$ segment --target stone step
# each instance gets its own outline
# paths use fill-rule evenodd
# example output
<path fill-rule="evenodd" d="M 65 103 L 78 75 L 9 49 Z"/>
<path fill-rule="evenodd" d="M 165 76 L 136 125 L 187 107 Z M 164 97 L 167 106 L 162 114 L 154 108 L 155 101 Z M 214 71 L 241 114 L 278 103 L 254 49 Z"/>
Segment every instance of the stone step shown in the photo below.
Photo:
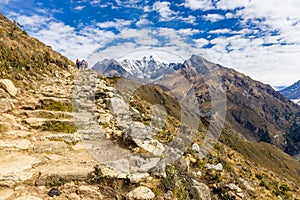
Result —
<path fill-rule="evenodd" d="M 38 171 L 40 175 L 36 181 L 36 185 L 54 186 L 58 186 L 67 182 L 78 181 L 88 181 L 90 174 L 95 171 L 94 167 L 98 162 L 93 158 L 89 151 L 82 149 L 84 150 L 78 151 L 73 151 L 65 152 L 61 155 L 57 155 L 55 154 L 51 155 L 47 154 L 42 154 L 47 157 L 48 161 L 42 165 L 36 166 L 36 170 Z"/>
<path fill-rule="evenodd" d="M 40 101 L 42 105 L 47 105 L 51 103 L 56 102 L 67 103 L 65 104 L 71 103 L 71 102 L 70 98 L 66 98 L 50 97 L 43 97 L 38 101 Z"/>
<path fill-rule="evenodd" d="M 62 185 L 67 182 L 78 181 L 88 181 L 89 175 L 94 171 L 94 167 L 82 165 L 80 164 L 73 164 L 69 163 L 71 164 L 49 164 L 45 165 L 39 170 L 40 176 L 36 181 L 35 184 L 39 186 L 43 185 L 48 186 L 58 186 Z"/>
<path fill-rule="evenodd" d="M 24 113 L 25 113 L 27 117 L 32 118 L 46 118 L 59 119 L 63 118 L 68 119 L 72 119 L 73 117 L 73 113 L 69 112 L 58 111 L 40 110 L 25 110 Z"/>
<path fill-rule="evenodd" d="M 75 124 L 73 119 L 57 119 L 41 118 L 29 117 L 24 120 L 26 123 L 32 127 L 40 127 L 46 124 L 47 123 L 54 123 L 58 122 L 65 123 L 71 125 Z"/>
<path fill-rule="evenodd" d="M 29 140 L 25 139 L 19 139 L 15 140 L 5 139 L 1 140 L 0 138 L 0 151 L 1 149 L 18 150 L 28 150 L 30 146 L 31 142 Z"/>
<path fill-rule="evenodd" d="M 0 151 L 0 158 L 1 156 L 0 165 L 0 186 L 5 186 L 12 187 L 16 184 L 18 184 L 27 180 L 31 179 L 35 173 L 35 170 L 33 170 L 33 165 L 38 163 L 40 162 L 38 158 L 19 152 L 8 152 Z"/>

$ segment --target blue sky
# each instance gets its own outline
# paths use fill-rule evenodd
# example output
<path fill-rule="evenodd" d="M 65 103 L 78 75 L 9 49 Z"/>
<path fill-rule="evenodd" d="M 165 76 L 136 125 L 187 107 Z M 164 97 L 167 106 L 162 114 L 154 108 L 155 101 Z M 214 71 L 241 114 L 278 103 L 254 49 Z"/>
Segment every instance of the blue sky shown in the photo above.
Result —
<path fill-rule="evenodd" d="M 77 58 L 88 60 L 91 67 L 97 60 L 108 58 L 117 58 L 133 51 L 144 53 L 144 49 L 160 52 L 169 52 L 175 56 L 168 59 L 187 59 L 193 54 L 202 55 L 207 59 L 227 67 L 233 68 L 255 79 L 274 86 L 290 85 L 300 79 L 300 0 L 184 0 L 180 1 L 136 0 L 115 0 L 111 1 L 101 0 L 84 0 L 78 1 L 68 0 L 64 1 L 58 0 L 41 1 L 29 0 L 25 1 L 17 0 L 0 0 L 0 10 L 5 16 L 22 24 L 29 35 L 37 38 L 57 51 L 73 60 Z"/>

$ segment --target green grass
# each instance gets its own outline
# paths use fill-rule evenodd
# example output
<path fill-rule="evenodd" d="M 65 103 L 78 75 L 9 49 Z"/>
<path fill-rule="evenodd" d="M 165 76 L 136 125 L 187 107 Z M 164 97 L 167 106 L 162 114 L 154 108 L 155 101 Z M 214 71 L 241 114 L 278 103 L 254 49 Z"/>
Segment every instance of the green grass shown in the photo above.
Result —
<path fill-rule="evenodd" d="M 39 118 L 55 119 L 70 118 L 72 117 L 70 116 L 68 116 L 63 113 L 55 113 L 55 114 L 44 112 L 40 112 L 42 113 L 39 113 L 35 116 Z"/>
<path fill-rule="evenodd" d="M 40 128 L 44 131 L 59 132 L 68 133 L 72 133 L 76 132 L 77 129 L 75 125 L 66 123 L 64 122 L 47 122 Z"/>
<path fill-rule="evenodd" d="M 73 108 L 71 103 L 65 103 L 57 101 L 53 101 L 48 104 L 43 105 L 42 108 L 42 109 L 47 110 L 54 111 L 71 112 L 73 111 Z"/>

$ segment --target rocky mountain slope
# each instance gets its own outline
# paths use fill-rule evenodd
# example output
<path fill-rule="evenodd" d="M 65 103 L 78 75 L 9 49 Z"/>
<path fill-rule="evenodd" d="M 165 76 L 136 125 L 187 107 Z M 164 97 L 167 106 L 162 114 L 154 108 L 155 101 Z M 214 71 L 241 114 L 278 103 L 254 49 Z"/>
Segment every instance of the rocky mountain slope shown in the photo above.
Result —
<path fill-rule="evenodd" d="M 254 80 L 232 69 L 226 68 L 210 62 L 199 56 L 193 56 L 182 64 L 162 64 L 154 59 L 150 59 L 151 62 L 156 63 L 156 68 L 159 68 L 163 75 L 159 76 L 163 82 L 155 81 L 169 88 L 176 86 L 176 90 L 183 91 L 185 86 L 182 81 L 182 77 L 174 75 L 177 73 L 182 74 L 192 85 L 190 89 L 194 90 L 200 104 L 200 108 L 201 115 L 211 116 L 211 91 L 209 91 L 209 86 L 221 86 L 224 90 L 227 96 L 226 103 L 227 103 L 226 116 L 226 127 L 230 128 L 242 137 L 251 141 L 264 142 L 271 143 L 289 154 L 295 156 L 299 155 L 298 130 L 300 126 L 300 120 L 299 107 L 292 103 L 269 86 Z M 134 80 L 139 80 L 141 77 L 137 74 L 132 73 L 132 68 L 142 67 L 137 72 L 142 72 L 145 67 L 134 64 L 135 62 L 124 61 L 118 62 L 114 60 L 114 62 L 110 61 L 106 63 L 102 62 L 101 68 L 99 63 L 93 68 L 99 72 L 108 76 L 115 75 L 111 72 L 116 69 L 118 76 L 127 77 Z M 113 62 L 114 68 L 111 68 Z M 151 74 L 146 76 L 152 77 Z M 167 82 L 168 76 L 170 80 Z M 137 63 L 142 62 L 138 60 Z M 192 103 L 189 107 L 193 106 Z"/>
<path fill-rule="evenodd" d="M 118 83 L 124 83 L 125 79 L 103 77 L 92 71 L 84 71 L 78 72 L 71 61 L 52 51 L 47 47 L 23 33 L 20 29 L 15 28 L 13 37 L 7 37 L 5 42 L 18 44 L 10 47 L 11 54 L 1 60 L 0 89 L 0 199 L 16 200 L 33 199 L 199 199 L 300 199 L 298 174 L 300 170 L 299 163 L 273 146 L 264 143 L 248 142 L 232 135 L 233 131 L 229 127 L 223 130 L 224 144 L 217 142 L 214 147 L 205 157 L 201 156 L 201 145 L 206 132 L 199 130 L 188 147 L 178 151 L 173 148 L 173 152 L 177 159 L 166 157 L 165 153 L 169 151 L 168 146 L 176 136 L 180 123 L 178 105 L 171 94 L 164 91 L 166 89 L 155 85 L 142 87 L 134 93 L 124 89 L 122 94 L 118 93 Z M 49 55 L 54 55 L 58 57 L 46 57 L 40 64 L 33 56 L 45 52 L 23 44 L 31 40 L 49 50 Z M 23 52 L 33 52 L 28 56 L 24 56 L 24 65 L 11 65 L 18 60 L 18 45 L 23 46 Z M 1 16 L 2 23 L 0 29 L 1 34 L 6 35 L 13 23 Z M 209 112 L 204 112 L 202 129 L 209 125 Z M 166 102 L 167 113 L 162 113 L 161 107 L 154 107 L 159 102 Z M 5 54 L 5 47 L 1 47 L 1 55 Z M 124 98 L 129 100 L 129 104 L 124 104 Z M 182 125 L 187 132 L 190 131 L 186 125 Z M 35 67 L 26 70 L 27 65 Z M 47 59 L 54 59 L 47 64 Z M 25 65 L 25 69 L 18 67 Z M 268 166 L 261 165 L 268 162 Z"/>
<path fill-rule="evenodd" d="M 290 86 L 279 91 L 282 95 L 290 99 L 295 101 L 295 102 L 299 104 L 300 102 L 300 79 L 299 81 Z"/>

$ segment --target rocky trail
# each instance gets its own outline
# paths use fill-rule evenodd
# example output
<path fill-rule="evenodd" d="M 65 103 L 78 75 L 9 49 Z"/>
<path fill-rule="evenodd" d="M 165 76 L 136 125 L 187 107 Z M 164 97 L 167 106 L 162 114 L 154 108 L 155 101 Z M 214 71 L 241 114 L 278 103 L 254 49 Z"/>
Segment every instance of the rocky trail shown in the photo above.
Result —
<path fill-rule="evenodd" d="M 72 106 L 72 99 L 74 83 L 73 76 L 67 72 L 59 74 L 56 78 L 46 77 L 37 83 L 37 87 L 23 94 L 19 94 L 12 92 L 17 89 L 7 79 L 5 83 L 1 83 L 1 98 L 0 131 L 0 199 L 26 199 L 30 200 L 41 199 L 106 199 L 100 192 L 98 186 L 89 184 L 89 176 L 94 170 L 94 166 L 98 163 L 86 149 L 82 143 L 74 121 Z"/>
<path fill-rule="evenodd" d="M 0 100 L 4 103 L 0 104 L 0 152 L 1 156 L 0 167 L 0 199 L 36 200 L 41 199 L 153 199 L 156 195 L 146 186 L 146 182 L 154 180 L 150 173 L 155 173 L 159 176 L 165 176 L 165 162 L 160 157 L 165 149 L 162 144 L 148 135 L 149 130 L 143 123 L 131 121 L 131 115 L 136 115 L 138 111 L 130 111 L 118 95 L 114 94 L 115 89 L 99 78 L 98 74 L 90 71 L 86 71 L 73 75 L 67 72 L 62 72 L 54 77 L 45 77 L 37 83 L 33 89 L 21 94 L 11 81 L 2 79 L 0 91 Z M 146 157 L 131 154 L 129 148 L 121 148 L 114 144 L 114 139 L 121 139 L 124 131 L 126 136 L 125 140 L 131 140 L 139 146 L 133 150 L 137 151 L 141 147 L 155 156 Z M 205 186 L 204 190 L 209 194 L 208 188 Z"/>
<path fill-rule="evenodd" d="M 122 95 L 113 87 L 96 73 L 88 70 L 74 74 L 62 71 L 54 77 L 45 76 L 34 84 L 31 89 L 21 93 L 10 80 L 0 78 L 0 200 L 16 200 L 69 199 L 75 200 L 84 199 L 126 199 L 130 200 L 141 199 L 188 199 L 218 199 L 218 194 L 212 194 L 210 187 L 221 188 L 231 199 L 251 199 L 250 195 L 258 199 L 262 199 L 260 193 L 254 192 L 260 183 L 255 181 L 246 174 L 236 180 L 232 179 L 232 174 L 224 169 L 222 163 L 235 163 L 232 168 L 240 173 L 244 174 L 245 169 L 238 166 L 248 166 L 251 176 L 262 171 L 252 167 L 243 159 L 231 150 L 223 146 L 225 154 L 217 159 L 203 160 L 199 159 L 200 147 L 195 143 L 191 145 L 190 151 L 183 156 L 181 150 L 172 148 L 162 143 L 155 135 L 161 129 L 161 123 L 164 119 L 160 109 L 150 106 L 152 110 L 151 122 L 143 121 L 147 116 L 135 108 L 131 107 L 124 101 L 126 94 Z M 202 163 L 200 169 L 197 163 Z M 219 181 L 218 186 L 213 182 Z M 176 160 L 176 166 L 172 164 Z"/>
<path fill-rule="evenodd" d="M 16 199 L 20 200 L 57 199 L 153 199 L 155 195 L 149 188 L 135 184 L 150 177 L 150 173 L 145 172 L 157 165 L 159 159 L 145 160 L 135 156 L 135 162 L 143 162 L 144 165 L 136 167 L 135 172 L 129 171 L 129 163 L 122 159 L 122 149 L 116 148 L 109 138 L 123 135 L 122 131 L 117 126 L 113 115 L 108 107 L 114 88 L 108 86 L 95 72 L 87 71 L 73 75 L 67 72 L 62 72 L 54 77 L 45 77 L 34 85 L 36 86 L 22 95 L 11 81 L 2 79 L 0 91 L 0 100 L 4 103 L 0 104 L 0 154 L 1 158 L 0 165 L 0 200 Z M 117 159 L 116 163 L 110 162 L 115 168 L 110 167 L 104 164 Z M 120 106 L 116 112 L 123 112 Z M 123 151 L 128 155 L 128 149 Z M 95 102 L 95 95 L 99 96 Z M 128 178 L 132 184 L 128 184 Z"/>

